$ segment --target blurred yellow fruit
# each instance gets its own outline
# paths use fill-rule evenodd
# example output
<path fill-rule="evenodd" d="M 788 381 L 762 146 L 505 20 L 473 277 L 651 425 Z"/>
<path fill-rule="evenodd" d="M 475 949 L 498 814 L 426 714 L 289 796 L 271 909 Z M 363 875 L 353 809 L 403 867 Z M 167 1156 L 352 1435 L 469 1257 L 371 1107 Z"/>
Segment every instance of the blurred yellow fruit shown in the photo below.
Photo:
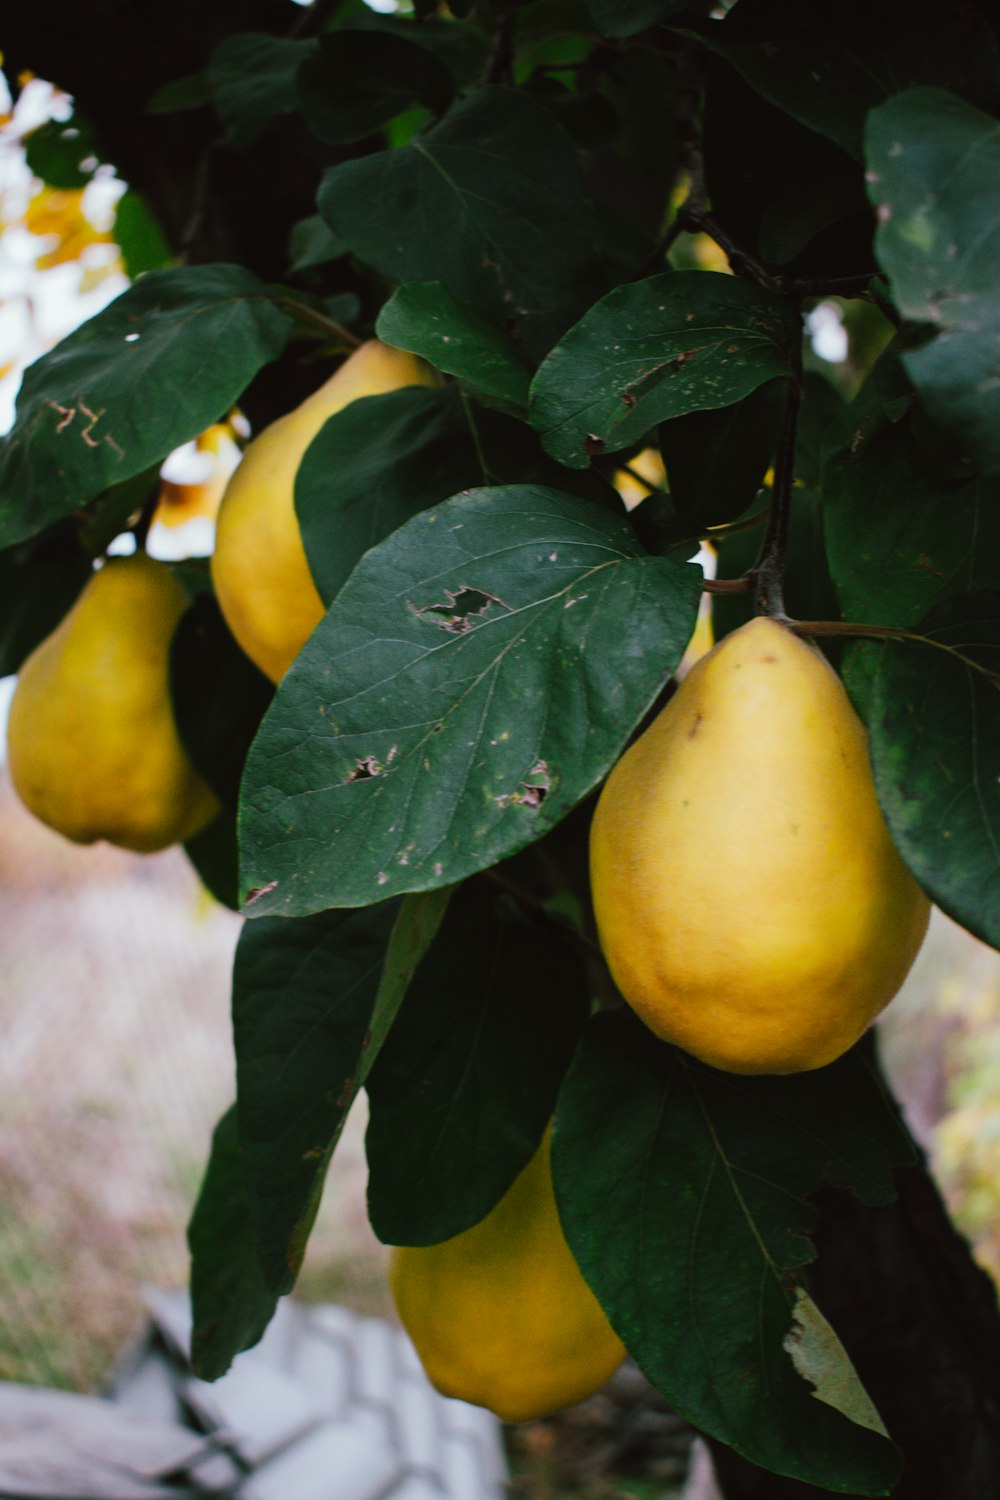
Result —
<path fill-rule="evenodd" d="M 177 528 L 198 517 L 215 520 L 230 477 L 241 458 L 229 423 L 216 423 L 198 436 L 193 446 L 204 465 L 205 477 L 189 481 L 161 478 L 159 497 L 152 524 L 161 524 L 169 528 Z"/>
<path fill-rule="evenodd" d="M 325 384 L 294 410 L 270 425 L 251 442 L 229 483 L 219 513 L 212 576 L 220 607 L 237 642 L 256 665 L 274 681 L 279 681 L 325 612 L 309 569 L 294 507 L 294 480 L 302 458 L 327 419 L 357 399 L 413 385 L 437 385 L 438 374 L 417 357 L 372 340 L 355 350 Z"/>
<path fill-rule="evenodd" d="M 11 705 L 8 732 L 9 765 L 13 784 L 25 806 L 41 821 L 78 843 L 103 840 L 144 853 L 187 839 L 218 813 L 217 800 L 188 760 L 175 725 L 169 687 L 169 644 L 187 604 L 187 595 L 168 568 L 141 553 L 110 560 L 90 579 L 76 603 L 53 633 L 34 650 L 21 669 Z"/>
<path fill-rule="evenodd" d="M 616 471 L 612 481 L 627 510 L 631 510 L 645 500 L 652 490 L 664 491 L 667 486 L 665 466 L 659 450 L 648 446 L 629 461 L 628 469 L 623 468 Z"/>
<path fill-rule="evenodd" d="M 824 1066 L 850 1048 L 902 984 L 926 931 L 930 905 L 894 849 L 877 802 L 864 730 L 836 674 L 817 650 L 773 619 L 757 618 L 730 635 L 696 664 L 657 719 L 615 766 L 598 802 L 591 833 L 591 872 L 594 907 L 602 947 L 618 989 L 655 1033 L 716 1067 L 739 1073 L 791 1073 Z"/>
<path fill-rule="evenodd" d="M 444 1395 L 487 1407 L 510 1423 L 536 1418 L 584 1399 L 608 1380 L 626 1354 L 579 1270 L 562 1233 L 551 1180 L 549 1136 L 500 1202 L 480 1223 L 440 1245 L 394 1249 L 390 1278 L 397 1308 L 430 1380 Z"/>

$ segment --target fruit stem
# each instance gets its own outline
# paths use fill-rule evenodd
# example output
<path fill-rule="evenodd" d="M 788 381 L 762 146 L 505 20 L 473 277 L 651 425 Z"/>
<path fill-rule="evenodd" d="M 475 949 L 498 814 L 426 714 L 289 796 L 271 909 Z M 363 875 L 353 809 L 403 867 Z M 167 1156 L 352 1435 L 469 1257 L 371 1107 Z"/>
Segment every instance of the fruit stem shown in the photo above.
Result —
<path fill-rule="evenodd" d="M 802 354 L 799 350 L 793 375 L 789 383 L 783 426 L 776 459 L 770 516 L 758 558 L 750 574 L 755 590 L 755 613 L 783 620 L 788 618 L 785 610 L 783 589 L 791 511 L 791 500 L 794 481 L 798 416 L 801 403 L 800 367 Z"/>

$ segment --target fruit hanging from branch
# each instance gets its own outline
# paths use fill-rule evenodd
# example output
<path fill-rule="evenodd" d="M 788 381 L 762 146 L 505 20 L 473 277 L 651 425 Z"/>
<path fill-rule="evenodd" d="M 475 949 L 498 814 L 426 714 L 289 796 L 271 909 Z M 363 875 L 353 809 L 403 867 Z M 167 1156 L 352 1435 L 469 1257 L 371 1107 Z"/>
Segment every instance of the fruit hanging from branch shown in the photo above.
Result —
<path fill-rule="evenodd" d="M 372 339 L 357 348 L 325 383 L 294 410 L 272 423 L 250 443 L 228 485 L 219 511 L 212 577 L 220 607 L 236 640 L 253 662 L 275 682 L 280 680 L 326 610 L 309 570 L 294 506 L 295 476 L 304 454 L 327 420 L 355 400 L 415 385 L 436 385 L 440 377 L 422 360 Z"/>
<path fill-rule="evenodd" d="M 169 657 L 171 638 L 188 604 L 188 595 L 168 567 L 142 552 L 110 559 L 95 573 L 58 627 L 31 654 L 21 669 L 11 706 L 8 734 L 9 762 L 14 788 L 28 809 L 44 823 L 78 843 L 91 843 L 101 839 L 140 852 L 151 852 L 188 839 L 210 822 L 219 810 L 216 798 L 192 765 L 179 738 L 170 696 Z"/>
<path fill-rule="evenodd" d="M 617 763 L 598 802 L 591 833 L 591 868 L 594 908 L 604 954 L 622 994 L 654 1032 L 717 1068 L 739 1073 L 794 1073 L 824 1066 L 848 1050 L 899 989 L 921 945 L 930 905 L 897 854 L 879 808 L 867 754 L 865 732 L 837 676 L 817 650 L 774 619 L 760 616 L 727 637 L 695 666 L 660 715 Z"/>
<path fill-rule="evenodd" d="M 580 1272 L 562 1233 L 552 1184 L 549 1135 L 499 1203 L 480 1223 L 441 1244 L 394 1249 L 390 1279 L 396 1306 L 430 1380 L 443 1394 L 489 1408 L 507 1422 L 535 1419 L 584 1399 L 602 1386 L 620 1364 L 626 1352 Z"/>

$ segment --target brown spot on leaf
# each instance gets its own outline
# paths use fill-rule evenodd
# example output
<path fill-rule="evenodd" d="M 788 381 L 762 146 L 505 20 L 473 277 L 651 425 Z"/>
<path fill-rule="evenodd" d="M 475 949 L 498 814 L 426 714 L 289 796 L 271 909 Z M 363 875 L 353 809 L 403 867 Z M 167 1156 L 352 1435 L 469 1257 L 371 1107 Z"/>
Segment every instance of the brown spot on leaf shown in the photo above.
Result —
<path fill-rule="evenodd" d="M 262 886 L 255 888 L 249 892 L 244 906 L 249 906 L 257 901 L 277 888 L 278 881 L 272 881 Z"/>

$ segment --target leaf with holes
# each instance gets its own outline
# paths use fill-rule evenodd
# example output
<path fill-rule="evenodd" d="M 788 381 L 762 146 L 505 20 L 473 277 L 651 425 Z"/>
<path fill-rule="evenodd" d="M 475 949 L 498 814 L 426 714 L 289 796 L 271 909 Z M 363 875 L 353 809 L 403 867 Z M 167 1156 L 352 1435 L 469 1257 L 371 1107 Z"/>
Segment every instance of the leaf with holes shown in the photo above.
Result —
<path fill-rule="evenodd" d="M 667 273 L 616 288 L 592 307 L 544 360 L 531 386 L 531 420 L 548 451 L 561 463 L 582 469 L 596 453 L 617 451 L 641 440 L 656 423 L 692 412 L 729 406 L 776 377 L 790 375 L 790 353 L 798 336 L 797 319 L 788 303 L 757 287 L 721 273 L 692 271 Z"/>
<path fill-rule="evenodd" d="M 243 781 L 241 827 L 244 890 L 259 891 L 247 913 L 299 915 L 331 907 L 365 905 L 397 893 L 455 882 L 539 839 L 602 779 L 682 653 L 695 623 L 701 570 L 672 559 L 643 556 L 626 520 L 555 490 L 520 485 L 468 491 L 417 516 L 364 556 L 284 679 L 250 753 Z"/>
<path fill-rule="evenodd" d="M 1000 946 L 1000 594 L 982 592 L 956 596 L 932 611 L 915 629 L 940 644 L 934 646 L 888 640 L 877 646 L 866 645 L 854 666 L 862 683 L 872 675 L 863 658 L 879 655 L 866 704 L 871 756 L 880 803 L 900 853 L 933 900 L 952 917 L 994 947 Z"/>
<path fill-rule="evenodd" d="M 888 355 L 828 434 L 823 462 L 823 517 L 829 563 L 841 609 L 848 619 L 902 627 L 912 627 L 929 609 L 956 591 L 1000 586 L 1000 480 L 968 472 L 927 450 L 910 383 L 894 355 Z"/>
<path fill-rule="evenodd" d="M 321 598 L 329 605 L 363 554 L 416 514 L 468 487 L 503 483 L 507 478 L 524 482 L 558 481 L 565 473 L 546 456 L 530 426 L 499 412 L 475 408 L 455 383 L 431 389 L 412 387 L 356 400 L 328 420 L 306 452 L 295 478 L 295 507 L 310 568 Z M 596 499 L 602 493 L 595 475 L 567 475 L 575 492 Z"/>
<path fill-rule="evenodd" d="M 457 301 L 440 281 L 401 286 L 380 312 L 375 331 L 385 342 L 423 356 L 435 367 L 460 378 L 518 411 L 527 407 L 530 374 L 517 349 L 504 334 Z"/>
<path fill-rule="evenodd" d="M 801 1303 L 802 1267 L 815 1257 L 809 1237 L 817 1214 L 807 1198 L 826 1182 L 849 1189 L 868 1204 L 888 1203 L 895 1195 L 890 1167 L 912 1159 L 912 1148 L 875 1077 L 856 1050 L 825 1069 L 784 1077 L 752 1077 L 716 1072 L 657 1040 L 627 1009 L 593 1019 L 559 1097 L 553 1147 L 553 1174 L 563 1227 L 580 1267 L 637 1364 L 677 1411 L 698 1427 L 769 1470 L 850 1494 L 888 1495 L 898 1474 L 899 1460 L 843 1348 L 820 1315 Z"/>
<path fill-rule="evenodd" d="M 968 457 L 987 472 L 1000 474 L 1000 208 L 994 187 L 1000 170 L 1000 122 L 941 89 L 913 88 L 893 97 L 869 116 L 866 133 L 867 187 L 878 217 L 875 253 L 890 277 L 894 301 L 905 318 L 924 325 L 935 335 L 903 356 L 903 363 L 933 417 L 951 432 Z"/>
<path fill-rule="evenodd" d="M 217 265 L 152 271 L 26 370 L 18 400 L 15 425 L 0 445 L 0 547 L 22 540 L 156 462 L 218 420 L 227 411 L 261 367 L 281 354 L 292 328 L 291 319 L 279 310 L 255 275 L 238 266 Z"/>
<path fill-rule="evenodd" d="M 453 896 L 438 935 L 420 967 L 367 1083 L 371 1113 L 365 1142 L 369 1166 L 368 1211 L 373 1230 L 386 1244 L 429 1245 L 448 1239 L 480 1221 L 500 1199 L 537 1148 L 552 1113 L 559 1088 L 589 1013 L 589 989 L 573 935 L 552 922 L 520 913 L 511 898 L 483 879 L 468 882 Z"/>
<path fill-rule="evenodd" d="M 327 171 L 318 199 L 320 211 L 336 235 L 364 262 L 397 282 L 441 281 L 455 298 L 490 323 L 508 331 L 537 356 L 544 352 L 606 285 L 594 248 L 597 230 L 580 163 L 569 136 L 541 104 L 515 90 L 487 86 L 453 107 L 438 125 L 404 147 L 342 163 Z"/>
<path fill-rule="evenodd" d="M 435 935 L 451 893 L 440 891 L 357 911 L 324 912 L 300 921 L 276 920 L 247 924 L 240 938 L 234 968 L 233 1009 L 237 1067 L 239 1125 L 259 1256 L 266 1283 L 275 1294 L 287 1292 L 295 1280 L 319 1203 L 327 1168 L 348 1112 L 384 1042 L 416 968 Z"/>

